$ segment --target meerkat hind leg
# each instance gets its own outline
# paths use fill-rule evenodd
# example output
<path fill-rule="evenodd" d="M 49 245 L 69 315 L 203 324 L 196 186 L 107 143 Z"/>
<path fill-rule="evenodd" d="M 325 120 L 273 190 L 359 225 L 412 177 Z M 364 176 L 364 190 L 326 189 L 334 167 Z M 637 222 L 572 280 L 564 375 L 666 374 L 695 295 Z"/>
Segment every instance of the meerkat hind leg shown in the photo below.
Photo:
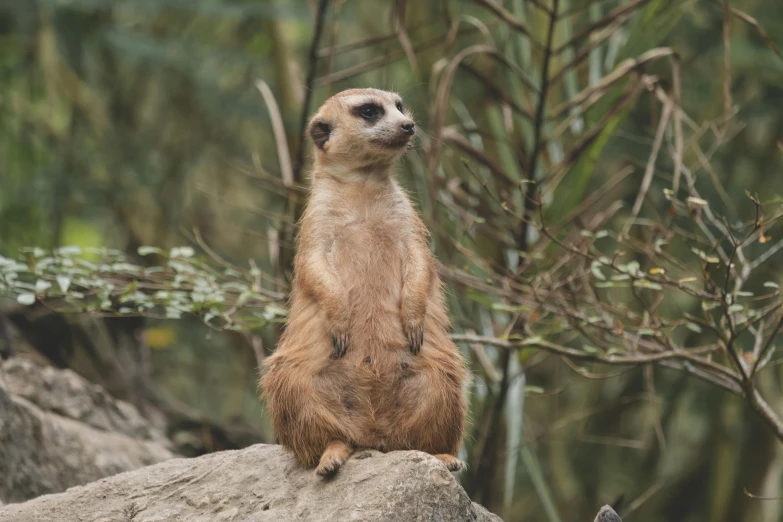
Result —
<path fill-rule="evenodd" d="M 444 463 L 448 470 L 453 472 L 456 471 L 460 471 L 464 467 L 464 463 L 459 459 L 451 455 L 447 454 L 437 454 L 433 456 L 439 460 Z"/>
<path fill-rule="evenodd" d="M 338 471 L 353 452 L 353 448 L 347 443 L 340 441 L 334 441 L 329 444 L 320 458 L 319 464 L 316 469 L 316 474 L 324 478 L 332 476 Z"/>

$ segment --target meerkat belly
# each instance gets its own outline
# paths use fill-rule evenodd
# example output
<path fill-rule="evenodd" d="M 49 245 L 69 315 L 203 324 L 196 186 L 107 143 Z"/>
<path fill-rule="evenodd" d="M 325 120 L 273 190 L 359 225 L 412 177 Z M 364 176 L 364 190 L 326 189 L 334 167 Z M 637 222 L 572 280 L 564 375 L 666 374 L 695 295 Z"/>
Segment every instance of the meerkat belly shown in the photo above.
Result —
<path fill-rule="evenodd" d="M 396 227 L 387 222 L 369 223 L 350 224 L 336 237 L 332 246 L 333 264 L 343 286 L 348 294 L 351 330 L 350 347 L 340 364 L 344 365 L 356 395 L 354 400 L 347 404 L 353 417 L 370 423 L 355 431 L 361 434 L 355 442 L 362 446 L 384 449 L 394 444 L 390 412 L 400 410 L 399 385 L 410 378 L 415 358 L 410 354 L 408 341 L 404 335 L 400 318 L 405 249 Z"/>
<path fill-rule="evenodd" d="M 347 226 L 336 238 L 333 247 L 333 265 L 347 294 L 350 312 L 352 344 L 365 350 L 400 347 L 405 345 L 400 322 L 400 308 L 402 291 L 403 259 L 403 245 L 393 226 L 385 222 L 370 223 L 364 222 Z"/>

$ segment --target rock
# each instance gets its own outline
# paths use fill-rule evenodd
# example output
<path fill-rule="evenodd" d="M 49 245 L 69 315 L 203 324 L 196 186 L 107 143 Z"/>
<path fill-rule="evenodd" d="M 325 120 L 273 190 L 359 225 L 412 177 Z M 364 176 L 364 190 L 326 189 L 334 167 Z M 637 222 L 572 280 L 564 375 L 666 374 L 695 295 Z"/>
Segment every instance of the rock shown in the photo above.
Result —
<path fill-rule="evenodd" d="M 170 443 L 160 430 L 149 424 L 132 405 L 114 399 L 103 389 L 86 381 L 72 371 L 40 366 L 29 360 L 17 357 L 4 361 L 0 367 L 0 503 L 21 502 L 43 494 L 61 492 L 70 487 L 91 482 L 100 478 L 149 465 L 174 457 Z"/>
<path fill-rule="evenodd" d="M 303 469 L 281 446 L 258 444 L 242 450 L 218 452 L 192 459 L 174 459 L 70 489 L 64 493 L 43 496 L 22 504 L 13 504 L 0 509 L 0 522 L 56 522 L 60 521 L 105 522 L 118 520 L 138 522 L 156 522 L 186 520 L 190 522 L 237 521 L 257 522 L 316 521 L 350 521 L 503 522 L 499 518 L 473 502 L 441 462 L 427 454 L 414 451 L 401 451 L 384 454 L 374 451 L 362 451 L 354 455 L 333 479 L 325 481 L 315 476 L 312 470 Z"/>
<path fill-rule="evenodd" d="M 610 507 L 610 506 L 606 505 L 601 508 L 594 521 L 595 522 L 622 522 L 618 514 Z"/>

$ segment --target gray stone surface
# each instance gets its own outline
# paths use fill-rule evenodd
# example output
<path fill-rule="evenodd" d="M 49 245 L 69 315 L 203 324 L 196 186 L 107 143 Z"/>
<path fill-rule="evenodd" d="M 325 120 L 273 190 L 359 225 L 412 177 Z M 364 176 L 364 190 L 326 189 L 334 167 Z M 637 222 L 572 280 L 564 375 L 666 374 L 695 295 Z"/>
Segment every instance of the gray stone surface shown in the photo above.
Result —
<path fill-rule="evenodd" d="M 122 472 L 142 467 L 174 457 L 170 443 L 159 430 L 149 424 L 132 405 L 112 398 L 100 387 L 86 381 L 72 371 L 39 366 L 32 361 L 17 357 L 0 364 L 0 502 L 11 503 L 24 501 L 43 494 L 61 492 L 68 488 Z"/>
<path fill-rule="evenodd" d="M 601 508 L 594 521 L 595 522 L 623 522 L 617 513 L 610 507 L 610 506 L 606 505 Z"/>
<path fill-rule="evenodd" d="M 297 464 L 292 456 L 276 445 L 256 445 L 242 450 L 215 453 L 192 459 L 174 459 L 70 489 L 64 493 L 43 496 L 21 504 L 8 505 L 0 510 L 0 522 L 98 522 L 121 521 L 144 522 L 183 521 L 194 522 L 241 521 L 245 522 L 342 521 L 502 522 L 500 518 L 473 503 L 441 462 L 426 454 L 413 451 L 383 453 L 365 450 L 353 456 L 333 479 L 324 481 Z"/>

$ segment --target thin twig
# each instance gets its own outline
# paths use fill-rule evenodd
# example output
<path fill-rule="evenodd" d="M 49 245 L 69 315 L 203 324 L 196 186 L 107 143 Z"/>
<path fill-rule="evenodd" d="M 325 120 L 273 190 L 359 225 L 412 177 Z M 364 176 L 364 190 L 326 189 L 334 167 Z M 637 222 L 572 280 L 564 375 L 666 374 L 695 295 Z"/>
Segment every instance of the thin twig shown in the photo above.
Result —
<path fill-rule="evenodd" d="M 289 150 L 282 117 L 274 96 L 268 85 L 262 80 L 257 80 L 256 85 L 262 96 L 268 108 L 275 138 L 282 179 L 286 187 L 291 187 L 294 183 L 294 173 L 292 169 Z"/>
<path fill-rule="evenodd" d="M 534 141 L 526 174 L 527 184 L 523 187 L 524 197 L 523 204 L 524 210 L 523 215 L 526 220 L 530 219 L 528 206 L 535 189 L 533 182 L 535 180 L 540 154 L 540 144 L 542 139 L 544 116 L 549 86 L 549 75 L 559 0 L 553 0 L 552 9 L 549 19 L 549 23 L 541 73 L 539 94 L 534 121 Z M 521 224 L 519 247 L 520 251 L 526 252 L 528 239 L 528 222 L 526 221 Z"/>
<path fill-rule="evenodd" d="M 655 169 L 656 160 L 662 143 L 663 137 L 671 115 L 672 109 L 672 104 L 666 104 L 658 127 L 653 145 L 639 191 L 630 216 L 627 221 L 622 232 L 621 236 L 627 236 L 630 228 L 640 211 L 645 198 L 650 187 Z"/>
<path fill-rule="evenodd" d="M 301 171 L 303 166 L 304 156 L 304 148 L 303 138 L 310 113 L 310 107 L 312 96 L 314 83 L 317 71 L 318 59 L 318 48 L 324 25 L 326 10 L 330 0 L 319 0 L 315 20 L 315 27 L 309 53 L 309 66 L 305 84 L 303 107 L 301 112 L 298 138 L 300 141 L 297 151 L 297 156 L 296 161 L 293 167 L 293 177 L 294 183 L 299 184 L 301 181 Z"/>
<path fill-rule="evenodd" d="M 452 334 L 451 339 L 456 342 L 478 343 L 506 349 L 512 351 L 519 348 L 536 348 L 573 359 L 617 365 L 640 365 L 672 360 L 677 360 L 691 363 L 715 373 L 736 383 L 740 383 L 740 377 L 729 369 L 713 362 L 685 351 L 673 351 L 653 353 L 640 353 L 629 355 L 609 355 L 598 353 L 594 353 L 567 347 L 538 338 L 531 338 L 523 340 L 506 340 L 490 337 L 462 334 Z"/>
<path fill-rule="evenodd" d="M 723 36 L 724 56 L 723 64 L 724 68 L 723 75 L 723 84 L 724 112 L 727 121 L 731 110 L 732 105 L 731 92 L 731 57 L 730 46 L 731 10 L 729 0 L 724 0 L 723 19 Z"/>

